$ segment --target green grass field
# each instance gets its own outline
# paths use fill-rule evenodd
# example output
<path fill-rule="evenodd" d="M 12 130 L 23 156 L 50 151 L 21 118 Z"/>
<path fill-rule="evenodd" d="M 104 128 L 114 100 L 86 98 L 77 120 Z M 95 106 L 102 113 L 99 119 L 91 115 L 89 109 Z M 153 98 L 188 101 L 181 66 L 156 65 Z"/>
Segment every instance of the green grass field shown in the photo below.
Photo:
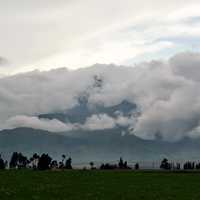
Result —
<path fill-rule="evenodd" d="M 104 200 L 123 200 L 121 199 L 130 200 L 139 200 L 137 199 L 156 200 L 172 199 L 175 200 L 200 200 L 200 173 L 195 172 L 191 173 L 185 173 L 181 172 L 177 173 L 169 172 L 144 172 L 140 171 L 136 172 L 132 171 L 80 171 L 76 170 L 72 171 L 62 171 L 58 172 L 54 171 L 40 171 L 18 170 L 18 171 L 12 170 L 8 171 L 0 171 L 0 200 L 73 200 L 95 200 L 99 199 Z"/>

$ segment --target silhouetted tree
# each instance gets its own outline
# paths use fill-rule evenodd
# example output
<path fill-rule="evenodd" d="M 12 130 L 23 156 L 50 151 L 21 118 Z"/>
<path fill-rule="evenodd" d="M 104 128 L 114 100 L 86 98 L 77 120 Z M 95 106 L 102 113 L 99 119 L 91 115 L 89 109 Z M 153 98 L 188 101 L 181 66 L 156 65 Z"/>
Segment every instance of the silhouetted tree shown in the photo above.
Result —
<path fill-rule="evenodd" d="M 186 170 L 193 170 L 195 167 L 195 163 L 193 162 L 187 161 L 189 162 L 184 163 L 183 167 L 185 171 Z"/>
<path fill-rule="evenodd" d="M 130 167 L 128 167 L 127 162 L 126 160 L 125 163 L 121 157 L 120 156 L 120 160 L 118 164 L 119 169 L 130 169 Z"/>
<path fill-rule="evenodd" d="M 72 169 L 72 160 L 70 156 L 66 161 L 65 166 L 66 169 Z"/>
<path fill-rule="evenodd" d="M 53 160 L 50 165 L 51 168 L 54 169 L 58 168 L 58 164 L 56 160 Z"/>
<path fill-rule="evenodd" d="M 196 169 L 200 169 L 200 163 L 197 163 L 195 167 Z"/>
<path fill-rule="evenodd" d="M 62 162 L 64 166 L 64 160 L 66 159 L 66 155 L 63 154 L 62 157 Z"/>
<path fill-rule="evenodd" d="M 64 165 L 62 161 L 60 161 L 58 165 L 59 170 L 60 169 L 64 169 Z"/>
<path fill-rule="evenodd" d="M 168 161 L 168 159 L 164 158 L 161 163 L 160 167 L 161 169 L 170 170 L 172 166 L 171 165 Z"/>
<path fill-rule="evenodd" d="M 10 163 L 9 164 L 10 168 L 16 168 L 17 167 L 18 157 L 18 153 L 17 152 L 13 152 L 12 156 L 11 157 Z"/>
<path fill-rule="evenodd" d="M 101 170 L 113 170 L 118 168 L 118 166 L 116 165 L 111 165 L 113 164 L 105 163 L 107 164 L 102 164 L 100 167 Z"/>
<path fill-rule="evenodd" d="M 6 165 L 6 164 L 2 158 L 0 154 L 0 170 L 5 169 Z"/>
<path fill-rule="evenodd" d="M 138 170 L 139 168 L 139 163 L 136 163 L 134 167 L 135 170 Z"/>
<path fill-rule="evenodd" d="M 17 166 L 19 168 L 26 168 L 26 167 L 29 162 L 29 161 L 26 156 L 25 157 L 22 153 L 18 153 L 18 157 Z"/>
<path fill-rule="evenodd" d="M 90 164 L 91 169 L 94 169 L 94 163 L 92 162 L 88 163 Z"/>
<path fill-rule="evenodd" d="M 33 170 L 34 169 L 37 169 L 40 156 L 36 153 L 35 152 L 31 158 L 30 157 L 30 161 L 32 165 Z"/>
<path fill-rule="evenodd" d="M 22 154 L 23 153 L 14 152 L 11 157 L 10 163 L 9 164 L 10 168 L 25 168 L 29 161 L 28 161 L 27 157 Z"/>
<path fill-rule="evenodd" d="M 118 164 L 118 166 L 121 170 L 124 166 L 123 159 L 120 157 L 120 160 Z"/>
<path fill-rule="evenodd" d="M 38 168 L 40 170 L 46 170 L 50 168 L 50 166 L 52 158 L 47 154 L 42 154 L 40 158 L 39 157 Z"/>
<path fill-rule="evenodd" d="M 176 167 L 175 168 L 176 170 L 180 170 L 181 168 L 181 164 L 180 163 L 176 163 Z"/>

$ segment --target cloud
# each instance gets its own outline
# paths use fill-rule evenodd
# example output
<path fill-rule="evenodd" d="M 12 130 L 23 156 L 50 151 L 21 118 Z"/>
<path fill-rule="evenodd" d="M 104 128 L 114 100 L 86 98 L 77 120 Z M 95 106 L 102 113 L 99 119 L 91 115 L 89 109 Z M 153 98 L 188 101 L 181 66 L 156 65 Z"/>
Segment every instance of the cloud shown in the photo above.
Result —
<path fill-rule="evenodd" d="M 103 114 L 95 115 L 90 116 L 92 117 L 87 118 L 84 124 L 83 125 L 79 125 L 79 128 L 85 130 L 100 130 L 116 128 L 117 126 L 124 127 L 128 127 L 129 125 L 133 125 L 133 124 L 135 120 L 133 117 L 134 116 L 128 117 L 126 117 L 122 115 L 117 115 L 116 117 L 112 117 L 104 113 Z"/>
<path fill-rule="evenodd" d="M 0 56 L 0 66 L 6 64 L 8 63 L 6 62 L 8 62 L 6 58 Z"/>
<path fill-rule="evenodd" d="M 1 73 L 9 74 L 36 69 L 46 70 L 52 68 L 57 68 L 61 66 L 67 66 L 74 69 L 81 67 L 89 66 L 95 63 L 112 63 L 123 64 L 132 59 L 131 65 L 135 62 L 135 58 L 140 58 L 146 56 L 150 53 L 156 53 L 155 57 L 166 57 L 169 50 L 176 49 L 176 52 L 185 49 L 192 49 L 190 44 L 183 46 L 174 41 L 157 41 L 161 38 L 166 37 L 180 37 L 184 36 L 195 37 L 199 37 L 200 32 L 199 27 L 192 22 L 198 19 L 200 3 L 196 0 L 185 1 L 183 0 L 170 0 L 166 1 L 160 0 L 139 1 L 133 0 L 108 0 L 103 0 L 100 2 L 96 0 L 87 0 L 83 1 L 79 0 L 60 0 L 56 2 L 52 0 L 44 0 L 39 3 L 33 0 L 18 0 L 16 4 L 9 0 L 6 1 L 0 0 L 0 11 L 1 15 L 0 22 L 1 26 L 0 39 L 0 51 L 9 59 L 10 69 L 0 69 Z M 163 50 L 167 52 L 160 55 Z M 12 36 L 14 31 L 15 37 Z"/>
<path fill-rule="evenodd" d="M 96 130 L 111 129 L 115 127 L 115 122 L 113 118 L 108 116 L 109 115 L 103 114 L 99 114 L 101 115 L 93 115 L 89 118 L 88 118 L 83 126 L 83 129 L 88 130 Z"/>
<path fill-rule="evenodd" d="M 128 126 L 130 129 L 130 133 L 146 139 L 155 139 L 158 134 L 165 140 L 171 141 L 178 140 L 184 137 L 200 137 L 199 127 L 200 121 L 200 94 L 199 90 L 200 86 L 200 54 L 185 52 L 174 56 L 166 61 L 155 61 L 140 63 L 133 68 L 124 66 L 106 65 L 97 64 L 88 68 L 71 71 L 64 68 L 44 72 L 36 71 L 3 78 L 0 78 L 0 128 L 3 129 L 6 122 L 10 120 L 9 126 L 19 126 L 27 124 L 27 126 L 36 127 L 48 130 L 66 130 L 81 129 L 88 130 L 107 129 L 119 126 Z M 85 120 L 85 124 L 64 124 L 58 121 L 44 121 L 34 117 L 42 113 L 63 112 L 79 104 L 78 97 L 83 94 L 87 94 L 89 106 L 103 105 L 107 107 L 116 105 L 125 100 L 136 104 L 141 115 L 135 116 L 133 114 L 128 117 L 119 113 L 111 117 L 104 113 L 97 115 L 93 115 Z M 102 79 L 102 85 L 98 88 L 94 88 L 94 78 L 96 75 Z M 23 118 L 18 116 L 23 115 Z M 27 119 L 24 116 L 29 116 Z"/>
<path fill-rule="evenodd" d="M 6 123 L 5 128 L 10 129 L 20 127 L 27 127 L 35 129 L 46 130 L 50 132 L 63 132 L 70 131 L 74 129 L 75 129 L 75 125 L 67 124 L 63 123 L 56 119 L 49 120 L 47 119 L 39 119 L 38 117 L 34 117 L 21 115 L 19 116 L 11 117 Z"/>
<path fill-rule="evenodd" d="M 199 53 L 190 53 L 189 52 L 185 53 L 179 54 L 175 56 L 170 60 L 170 64 L 172 65 L 172 70 L 173 68 L 174 73 L 185 77 L 185 78 L 190 79 L 196 81 L 200 81 L 200 75 L 199 77 L 200 71 L 200 67 L 199 62 L 200 64 L 200 58 Z"/>
<path fill-rule="evenodd" d="M 132 123 L 134 119 L 133 118 L 125 117 L 121 115 L 116 118 L 111 117 L 106 114 L 102 113 L 104 114 L 92 115 L 93 116 L 87 118 L 84 124 L 78 123 L 65 123 L 60 121 L 56 119 L 48 119 L 38 118 L 37 116 L 33 116 L 19 115 L 9 118 L 5 123 L 3 128 L 6 129 L 11 129 L 21 127 L 26 127 L 35 129 L 44 130 L 55 133 L 60 134 L 71 134 L 70 131 L 77 130 L 85 130 L 92 131 L 99 130 L 112 129 L 116 127 L 116 126 L 127 127 Z"/>

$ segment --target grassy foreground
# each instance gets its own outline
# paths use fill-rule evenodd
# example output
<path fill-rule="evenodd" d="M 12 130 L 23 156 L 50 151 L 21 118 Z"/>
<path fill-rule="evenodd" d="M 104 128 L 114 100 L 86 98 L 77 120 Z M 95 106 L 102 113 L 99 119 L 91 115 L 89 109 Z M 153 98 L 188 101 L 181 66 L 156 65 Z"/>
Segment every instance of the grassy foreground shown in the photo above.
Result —
<path fill-rule="evenodd" d="M 10 171 L 4 171 L 0 172 L 0 200 L 73 200 L 91 200 L 98 200 L 96 199 L 104 200 L 108 199 L 109 200 L 134 200 L 140 199 L 153 200 L 162 200 L 166 199 L 181 200 L 200 200 L 200 173 L 194 172 L 188 173 L 178 172 L 180 173 L 166 172 L 149 172 L 119 171 L 62 171 L 58 172 L 54 171 L 37 171 L 21 170 L 15 171 Z"/>

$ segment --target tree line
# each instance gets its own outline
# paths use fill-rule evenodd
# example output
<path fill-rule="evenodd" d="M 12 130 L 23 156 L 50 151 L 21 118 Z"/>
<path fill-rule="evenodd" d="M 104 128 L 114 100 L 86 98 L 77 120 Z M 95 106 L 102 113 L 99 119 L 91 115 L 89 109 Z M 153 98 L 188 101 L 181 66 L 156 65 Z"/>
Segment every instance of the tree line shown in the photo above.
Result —
<path fill-rule="evenodd" d="M 40 155 L 36 153 L 35 153 L 29 158 L 21 153 L 22 152 L 13 152 L 10 161 L 4 160 L 0 153 L 0 169 L 23 169 L 28 168 L 36 170 L 40 170 L 61 169 L 73 169 L 72 164 L 72 158 L 70 157 L 67 158 L 64 154 L 61 156 L 61 160 L 59 161 L 52 159 L 52 157 L 45 153 L 44 153 Z M 160 165 L 160 169 L 167 170 L 195 170 L 195 169 L 199 170 L 200 168 L 200 162 L 194 162 L 188 161 L 184 163 L 182 167 L 180 163 L 169 162 L 167 158 L 165 158 L 161 161 Z M 121 158 L 120 157 L 118 164 L 102 163 L 99 168 L 95 167 L 94 162 L 90 162 L 89 165 L 90 165 L 90 169 L 111 170 L 119 169 L 122 170 L 128 170 L 134 169 L 139 171 L 140 167 L 139 163 L 135 163 L 133 167 L 129 166 L 127 161 L 125 161 Z"/>
<path fill-rule="evenodd" d="M 66 155 L 63 154 L 60 161 L 55 160 L 48 154 L 44 153 L 40 155 L 36 153 L 35 153 L 29 158 L 21 153 L 22 152 L 13 152 L 10 161 L 4 160 L 0 153 L 0 169 L 22 169 L 27 168 L 40 170 L 57 169 L 73 169 L 72 164 L 72 158 L 70 157 L 67 158 Z M 125 162 L 122 158 L 120 158 L 118 164 L 103 163 L 98 169 L 132 169 L 128 164 L 126 160 Z M 90 162 L 89 165 L 90 165 L 90 169 L 96 169 L 98 168 L 94 166 L 94 162 Z M 135 165 L 135 169 L 139 169 L 139 165 L 137 162 Z"/>
<path fill-rule="evenodd" d="M 29 158 L 21 153 L 15 152 L 14 151 L 11 157 L 10 162 L 6 161 L 4 161 L 0 154 L 0 169 L 7 169 L 5 168 L 14 169 L 18 169 L 29 168 L 41 170 L 56 169 L 72 169 L 72 161 L 71 157 L 68 158 L 67 159 L 65 155 L 62 155 L 62 160 L 58 162 L 57 160 L 53 160 L 49 155 L 44 153 L 40 155 L 36 153 L 35 153 Z"/>
<path fill-rule="evenodd" d="M 183 164 L 182 168 L 181 169 L 181 164 L 179 163 L 169 162 L 167 158 L 164 158 L 161 163 L 160 168 L 166 170 L 182 170 L 180 169 L 185 170 L 196 170 L 194 169 L 199 170 L 200 168 L 200 162 L 188 161 Z"/>

